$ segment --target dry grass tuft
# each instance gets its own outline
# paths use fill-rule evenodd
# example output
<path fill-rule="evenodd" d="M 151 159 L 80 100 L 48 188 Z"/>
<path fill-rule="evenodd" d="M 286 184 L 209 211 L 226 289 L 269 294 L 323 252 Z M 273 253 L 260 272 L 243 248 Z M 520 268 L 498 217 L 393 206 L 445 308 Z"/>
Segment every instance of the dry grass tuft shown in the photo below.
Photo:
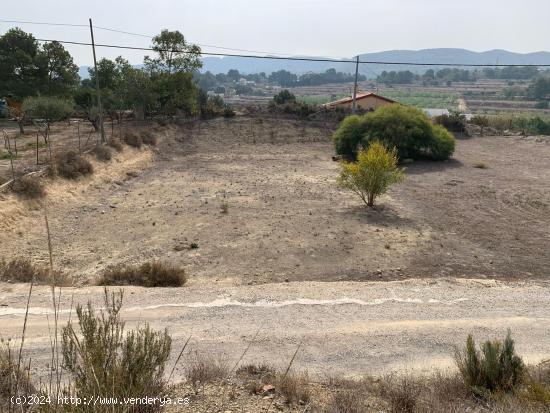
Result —
<path fill-rule="evenodd" d="M 114 149 L 118 152 L 122 152 L 123 150 L 123 146 L 121 142 L 118 138 L 111 138 L 108 142 L 108 146 L 112 147 Z"/>
<path fill-rule="evenodd" d="M 213 359 L 205 355 L 195 353 L 186 372 L 186 379 L 195 386 L 211 382 L 220 381 L 227 377 L 229 370 L 227 363 L 221 359 Z"/>
<path fill-rule="evenodd" d="M 408 374 L 404 375 L 399 377 L 391 375 L 385 377 L 380 384 L 380 393 L 381 397 L 389 402 L 391 412 L 396 413 L 415 413 L 421 391 L 421 387 L 419 381 L 415 378 Z"/>
<path fill-rule="evenodd" d="M 113 268 L 107 269 L 97 281 L 96 285 L 134 285 L 148 287 L 176 287 L 183 286 L 187 280 L 184 269 L 176 267 L 172 265 L 156 261 L 145 263 L 139 266 L 128 266 L 130 267 L 118 266 Z"/>
<path fill-rule="evenodd" d="M 46 193 L 45 189 L 43 184 L 38 178 L 26 175 L 15 181 L 12 185 L 12 191 L 18 195 L 25 198 L 32 199 L 39 199 L 44 197 Z"/>
<path fill-rule="evenodd" d="M 111 160 L 112 156 L 111 152 L 107 146 L 99 145 L 97 145 L 92 151 L 92 152 L 96 157 L 99 161 L 106 162 Z"/>
<path fill-rule="evenodd" d="M 283 396 L 287 404 L 303 404 L 309 402 L 311 398 L 311 394 L 309 388 L 309 379 L 307 373 L 288 373 L 285 378 L 283 375 L 278 376 L 276 382 L 276 391 Z"/>
<path fill-rule="evenodd" d="M 55 171 L 61 176 L 67 179 L 76 179 L 82 176 L 93 174 L 93 165 L 85 158 L 72 150 L 59 156 L 55 162 Z"/>
<path fill-rule="evenodd" d="M 28 258 L 18 257 L 9 261 L 3 260 L 0 261 L 0 280 L 8 282 L 21 282 L 25 283 L 33 281 L 37 284 L 50 285 L 54 279 L 57 286 L 68 286 L 73 284 L 73 279 L 58 271 L 51 272 L 49 268 L 33 264 Z"/>
<path fill-rule="evenodd" d="M 157 137 L 150 131 L 144 131 L 141 133 L 141 137 L 143 144 L 148 145 L 155 146 L 157 143 Z"/>
<path fill-rule="evenodd" d="M 124 138 L 124 142 L 128 145 L 136 148 L 140 148 L 142 146 L 143 142 L 142 137 L 134 132 L 129 131 L 125 134 Z"/>

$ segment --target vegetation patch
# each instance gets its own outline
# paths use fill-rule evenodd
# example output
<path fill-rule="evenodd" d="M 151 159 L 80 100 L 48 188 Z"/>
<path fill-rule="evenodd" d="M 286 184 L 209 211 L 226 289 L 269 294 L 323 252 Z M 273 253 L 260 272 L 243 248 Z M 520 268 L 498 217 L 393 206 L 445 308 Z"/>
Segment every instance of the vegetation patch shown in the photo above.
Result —
<path fill-rule="evenodd" d="M 143 144 L 143 140 L 141 136 L 134 132 L 127 132 L 124 136 L 124 142 L 128 145 L 136 148 L 140 148 Z"/>
<path fill-rule="evenodd" d="M 99 161 L 106 162 L 111 160 L 112 158 L 112 154 L 108 147 L 107 147 L 103 145 L 97 145 L 92 151 L 92 152 Z"/>
<path fill-rule="evenodd" d="M 351 191 L 360 197 L 367 206 L 372 207 L 376 198 L 386 192 L 392 184 L 403 181 L 404 176 L 401 170 L 397 168 L 397 154 L 395 149 L 391 150 L 386 149 L 380 142 L 375 142 L 370 145 L 367 151 L 361 150 L 357 157 L 357 162 L 352 163 L 344 161 L 341 166 L 341 172 L 338 181 L 342 187 Z"/>
<path fill-rule="evenodd" d="M 122 152 L 123 148 L 123 146 L 121 142 L 118 138 L 111 138 L 110 140 L 109 138 L 108 145 L 111 147 L 117 152 Z"/>
<path fill-rule="evenodd" d="M 19 196 L 30 199 L 39 199 L 44 197 L 46 193 L 44 186 L 40 179 L 32 176 L 26 175 L 16 180 L 12 185 L 12 191 Z"/>
<path fill-rule="evenodd" d="M 167 394 L 168 384 L 164 375 L 166 365 L 171 349 L 172 341 L 167 331 L 153 331 L 147 323 L 125 333 L 125 325 L 120 316 L 123 292 L 108 294 L 105 289 L 104 304 L 105 310 L 101 310 L 98 315 L 89 301 L 86 307 L 78 305 L 76 311 L 79 327 L 79 332 L 70 320 L 62 331 L 62 346 L 63 368 L 71 374 L 71 387 L 65 390 L 68 394 L 87 398 L 94 397 L 129 398 L 162 397 Z M 140 412 L 158 411 L 161 407 L 159 403 L 141 406 L 133 411 Z M 93 412 L 107 413 L 113 411 L 111 406 L 94 406 Z"/>
<path fill-rule="evenodd" d="M 49 285 L 54 284 L 57 286 L 67 286 L 72 285 L 72 278 L 59 271 L 52 271 L 46 267 L 37 265 L 27 258 L 22 257 L 18 257 L 11 260 L 5 260 L 3 258 L 0 262 L 0 280 L 7 282 L 16 282 L 27 283 L 32 281 L 36 284 Z"/>
<path fill-rule="evenodd" d="M 77 179 L 80 177 L 89 175 L 93 173 L 93 166 L 86 158 L 73 151 L 69 151 L 59 156 L 55 161 L 55 171 L 61 176 L 67 179 Z"/>
<path fill-rule="evenodd" d="M 359 148 L 368 148 L 373 141 L 379 140 L 389 148 L 395 147 L 399 158 L 442 160 L 447 159 L 453 154 L 455 145 L 454 137 L 444 128 L 433 124 L 424 112 L 416 108 L 395 104 L 378 108 L 373 112 L 360 116 L 350 116 L 343 120 L 333 137 L 335 148 L 337 153 L 350 159 L 354 159 Z"/>
<path fill-rule="evenodd" d="M 130 267 L 119 266 L 112 268 L 106 270 L 97 281 L 97 285 L 132 285 L 148 287 L 176 287 L 183 286 L 187 280 L 184 269 L 176 267 L 172 265 L 156 261 L 152 261 L 138 266 L 128 266 Z"/>
<path fill-rule="evenodd" d="M 154 146 L 157 144 L 157 137 L 150 131 L 144 131 L 141 133 L 141 137 L 143 144 L 147 145 Z"/>

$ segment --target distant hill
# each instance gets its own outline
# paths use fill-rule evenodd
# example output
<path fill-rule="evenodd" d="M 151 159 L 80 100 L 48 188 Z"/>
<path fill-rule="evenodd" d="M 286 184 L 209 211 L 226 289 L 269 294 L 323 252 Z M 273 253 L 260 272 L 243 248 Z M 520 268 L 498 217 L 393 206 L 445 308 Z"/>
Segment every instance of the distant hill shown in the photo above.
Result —
<path fill-rule="evenodd" d="M 476 52 L 463 49 L 449 48 L 440 48 L 436 49 L 412 50 L 397 50 L 360 54 L 361 61 L 371 61 L 424 63 L 431 62 L 449 64 L 463 63 L 472 64 L 550 64 L 550 52 L 539 52 L 523 54 L 502 50 L 492 50 L 484 52 Z M 255 73 L 264 72 L 269 73 L 283 69 L 299 74 L 311 71 L 320 72 L 331 68 L 350 73 L 354 72 L 354 65 L 349 63 L 317 62 L 227 57 L 204 57 L 202 71 L 210 71 L 214 73 L 225 73 L 231 69 L 236 69 L 243 73 Z M 422 73 L 426 71 L 428 67 L 369 64 L 360 66 L 360 72 L 369 77 L 379 74 L 384 70 L 388 71 L 395 70 L 410 70 L 414 72 Z M 87 67 L 81 67 L 79 73 L 82 79 L 88 77 Z"/>

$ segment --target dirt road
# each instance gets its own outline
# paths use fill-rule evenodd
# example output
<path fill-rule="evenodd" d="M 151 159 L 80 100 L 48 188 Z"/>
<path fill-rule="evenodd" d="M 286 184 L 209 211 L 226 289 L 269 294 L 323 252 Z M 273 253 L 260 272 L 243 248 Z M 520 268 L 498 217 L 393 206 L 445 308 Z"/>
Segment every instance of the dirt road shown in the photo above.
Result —
<path fill-rule="evenodd" d="M 486 280 L 429 279 L 386 282 L 296 282 L 222 288 L 195 287 L 171 289 L 147 289 L 126 286 L 124 314 L 129 326 L 148 321 L 155 329 L 168 328 L 175 340 L 173 351 L 177 353 L 188 336 L 192 337 L 187 356 L 197 352 L 235 362 L 259 329 L 258 335 L 242 363 L 261 362 L 282 366 L 287 363 L 299 342 L 303 343 L 295 363 L 296 369 L 307 369 L 313 376 L 335 375 L 354 376 L 366 373 L 377 374 L 395 370 L 411 369 L 418 372 L 434 367 L 451 367 L 454 346 L 462 344 L 470 332 L 479 340 L 502 337 L 510 327 L 520 352 L 529 363 L 550 357 L 550 282 L 506 282 Z M 48 287 L 36 287 L 32 295 L 26 347 L 36 370 L 47 362 L 50 352 L 47 313 L 51 325 L 51 295 Z M 28 285 L 4 285 L 0 285 L 0 330 L 3 338 L 20 336 Z M 103 292 L 100 287 L 75 288 L 63 289 L 60 320 L 62 325 L 69 318 L 71 298 L 75 303 L 84 303 L 90 298 L 100 307 Z"/>

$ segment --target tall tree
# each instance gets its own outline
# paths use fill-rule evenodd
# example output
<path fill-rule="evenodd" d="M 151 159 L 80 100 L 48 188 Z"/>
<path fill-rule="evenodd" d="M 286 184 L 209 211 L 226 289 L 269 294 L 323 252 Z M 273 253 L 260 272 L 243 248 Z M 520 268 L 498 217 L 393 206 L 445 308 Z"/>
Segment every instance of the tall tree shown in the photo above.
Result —
<path fill-rule="evenodd" d="M 39 53 L 39 44 L 31 34 L 25 32 L 18 28 L 9 29 L 3 36 L 0 36 L 0 96 L 11 95 L 16 99 L 21 101 L 24 97 L 36 95 L 39 84 L 39 73 L 37 61 Z"/>
<path fill-rule="evenodd" d="M 69 52 L 58 42 L 54 41 L 55 42 L 45 43 L 42 50 L 38 56 L 38 64 L 40 72 L 40 78 L 44 79 L 41 88 L 42 93 L 51 96 L 67 96 L 73 92 L 79 81 L 78 68 L 74 63 L 73 59 Z"/>
<path fill-rule="evenodd" d="M 165 29 L 158 35 L 154 37 L 152 47 L 157 54 L 157 58 L 151 58 L 147 55 L 144 61 L 147 68 L 150 72 L 164 72 L 170 74 L 176 72 L 188 72 L 196 70 L 203 66 L 200 57 L 201 50 L 199 46 L 193 44 L 187 43 L 182 33 L 178 31 L 170 31 Z"/>

